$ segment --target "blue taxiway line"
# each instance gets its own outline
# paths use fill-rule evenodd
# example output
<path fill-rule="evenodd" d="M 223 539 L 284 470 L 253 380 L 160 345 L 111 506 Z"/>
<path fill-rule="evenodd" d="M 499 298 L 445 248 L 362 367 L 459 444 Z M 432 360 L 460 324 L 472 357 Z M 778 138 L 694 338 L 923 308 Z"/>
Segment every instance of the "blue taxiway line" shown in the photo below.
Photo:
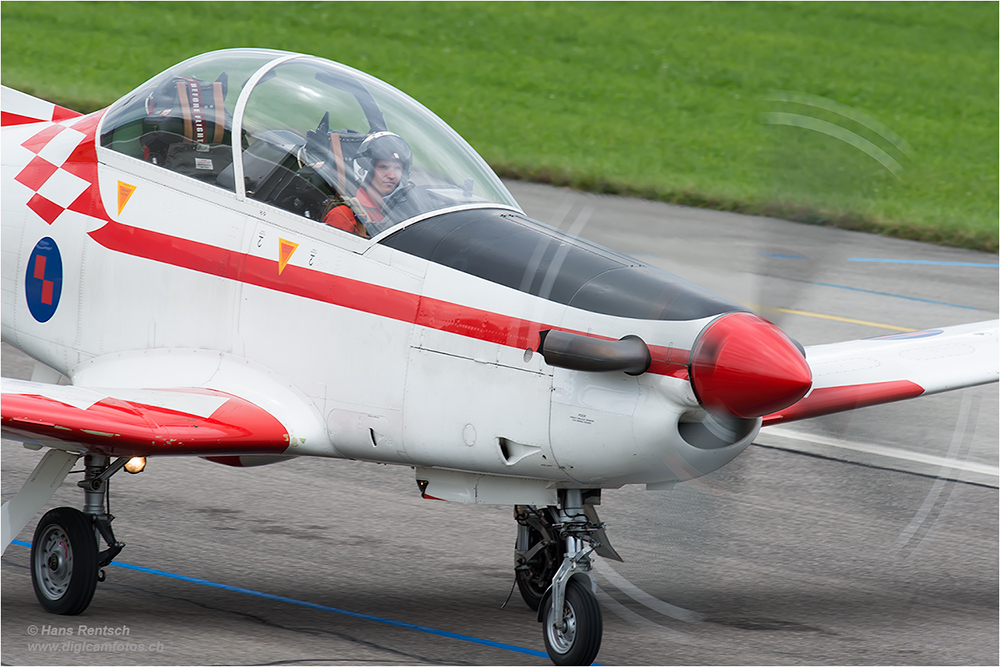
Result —
<path fill-rule="evenodd" d="M 905 299 L 920 302 L 934 304 L 973 310 L 982 310 L 978 307 L 935 300 L 884 292 L 848 286 L 819 282 L 813 282 L 814 285 L 855 291 L 889 297 Z"/>
<path fill-rule="evenodd" d="M 983 310 L 978 307 L 891 293 L 821 282 L 812 282 L 813 285 L 843 289 L 908 300 L 973 310 Z M 981 268 L 999 268 L 1000 264 L 919 260 L 886 259 L 872 258 L 846 258 L 847 261 L 866 262 L 875 262 L 905 264 L 915 264 L 974 267 Z M 758 253 L 759 256 L 788 259 L 797 259 L 810 260 L 808 256 L 797 254 L 775 253 Z"/>
<path fill-rule="evenodd" d="M 547 653 L 531 649 L 460 634 L 420 625 L 404 622 L 287 597 L 220 583 L 212 581 L 126 563 L 112 562 L 111 566 L 191 583 L 299 606 L 416 631 L 424 633 L 501 649 L 542 658 L 549 658 Z M 11 543 L 30 548 L 32 543 L 14 539 Z"/>
<path fill-rule="evenodd" d="M 849 257 L 845 261 L 857 262 L 880 263 L 918 265 L 949 266 L 983 268 L 1000 268 L 1000 264 L 996 263 L 986 263 L 951 261 L 920 260 L 912 259 L 869 258 Z M 801 259 L 810 260 L 808 256 L 796 253 L 768 253 L 760 252 L 757 256 L 785 259 Z"/>
<path fill-rule="evenodd" d="M 994 263 L 961 262 L 951 261 L 944 261 L 922 260 L 898 259 L 870 258 L 862 258 L 848 257 L 846 261 L 859 262 L 884 263 L 899 264 L 924 265 L 973 267 L 980 268 L 1000 268 L 1000 264 Z"/>

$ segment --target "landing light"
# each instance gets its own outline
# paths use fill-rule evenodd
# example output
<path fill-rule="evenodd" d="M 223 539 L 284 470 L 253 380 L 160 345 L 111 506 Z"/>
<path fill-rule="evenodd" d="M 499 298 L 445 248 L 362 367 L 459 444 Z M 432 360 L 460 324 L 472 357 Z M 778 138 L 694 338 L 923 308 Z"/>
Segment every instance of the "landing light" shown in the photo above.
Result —
<path fill-rule="evenodd" d="M 134 474 L 138 474 L 144 470 L 146 463 L 146 457 L 131 457 L 124 467 L 127 472 Z"/>

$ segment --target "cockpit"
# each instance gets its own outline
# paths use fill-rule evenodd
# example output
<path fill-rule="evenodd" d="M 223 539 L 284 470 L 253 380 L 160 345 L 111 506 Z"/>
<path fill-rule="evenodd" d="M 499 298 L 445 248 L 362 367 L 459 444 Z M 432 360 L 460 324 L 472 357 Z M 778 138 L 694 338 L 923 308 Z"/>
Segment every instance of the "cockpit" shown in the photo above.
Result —
<path fill-rule="evenodd" d="M 260 201 L 300 216 L 371 238 L 412 218 L 469 204 L 493 204 L 520 209 L 506 187 L 468 143 L 425 107 L 389 85 L 362 72 L 320 58 L 271 50 L 237 49 L 213 52 L 192 58 L 146 82 L 113 105 L 101 121 L 101 146 L 232 192 L 238 197 Z M 375 166 L 398 159 L 400 169 L 390 191 L 374 182 Z M 378 140 L 391 137 L 395 149 L 378 153 Z M 336 224 L 334 220 L 352 219 L 357 225 Z"/>
<path fill-rule="evenodd" d="M 238 200 L 258 201 L 315 222 L 317 229 L 339 229 L 423 259 L 523 292 L 589 311 L 642 319 L 696 319 L 743 308 L 669 274 L 568 235 L 526 217 L 503 183 L 467 142 L 428 109 L 386 83 L 354 69 L 315 57 L 271 50 L 239 49 L 213 52 L 192 58 L 149 80 L 111 106 L 100 126 L 101 146 L 234 194 Z M 381 167 L 395 173 L 390 186 L 376 178 Z"/>

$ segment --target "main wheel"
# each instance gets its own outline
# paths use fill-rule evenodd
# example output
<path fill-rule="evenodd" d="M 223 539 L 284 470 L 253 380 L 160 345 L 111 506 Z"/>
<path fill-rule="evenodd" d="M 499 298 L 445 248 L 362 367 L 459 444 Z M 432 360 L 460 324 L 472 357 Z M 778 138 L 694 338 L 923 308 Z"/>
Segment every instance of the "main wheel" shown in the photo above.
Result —
<path fill-rule="evenodd" d="M 596 598 L 584 579 L 574 577 L 567 583 L 564 604 L 564 623 L 562 627 L 556 627 L 552 621 L 553 613 L 547 597 L 543 620 L 545 645 L 550 658 L 556 665 L 590 665 L 598 654 L 602 639 L 603 627 L 600 609 Z"/>
<path fill-rule="evenodd" d="M 33 587 L 37 598 L 43 608 L 52 613 L 67 615 L 81 614 L 89 605 L 95 592 L 98 575 L 98 547 L 93 525 L 87 515 L 73 508 L 64 507 L 51 510 L 42 517 L 35 530 L 31 552 L 31 570 Z"/>
<path fill-rule="evenodd" d="M 538 610 L 541 601 L 549 587 L 562 559 L 558 544 L 552 544 L 537 553 L 531 560 L 524 564 L 523 568 L 519 567 L 515 569 L 516 582 L 520 593 L 527 606 L 534 611 Z M 543 538 L 535 528 L 525 527 L 528 532 L 528 545 L 533 546 Z"/>

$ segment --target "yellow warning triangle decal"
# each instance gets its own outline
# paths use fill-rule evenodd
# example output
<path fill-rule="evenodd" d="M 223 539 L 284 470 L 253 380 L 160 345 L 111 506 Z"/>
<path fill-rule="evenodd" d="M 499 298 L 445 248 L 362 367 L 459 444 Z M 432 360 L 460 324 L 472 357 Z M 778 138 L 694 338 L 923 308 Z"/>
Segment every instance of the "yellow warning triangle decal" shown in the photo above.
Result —
<path fill-rule="evenodd" d="M 120 214 L 135 190 L 136 186 L 119 181 L 118 182 L 118 194 L 117 198 L 118 202 L 118 213 Z"/>
<path fill-rule="evenodd" d="M 279 260 L 278 265 L 279 275 L 282 273 L 289 261 L 292 255 L 297 248 L 299 244 L 283 239 L 279 239 Z"/>

